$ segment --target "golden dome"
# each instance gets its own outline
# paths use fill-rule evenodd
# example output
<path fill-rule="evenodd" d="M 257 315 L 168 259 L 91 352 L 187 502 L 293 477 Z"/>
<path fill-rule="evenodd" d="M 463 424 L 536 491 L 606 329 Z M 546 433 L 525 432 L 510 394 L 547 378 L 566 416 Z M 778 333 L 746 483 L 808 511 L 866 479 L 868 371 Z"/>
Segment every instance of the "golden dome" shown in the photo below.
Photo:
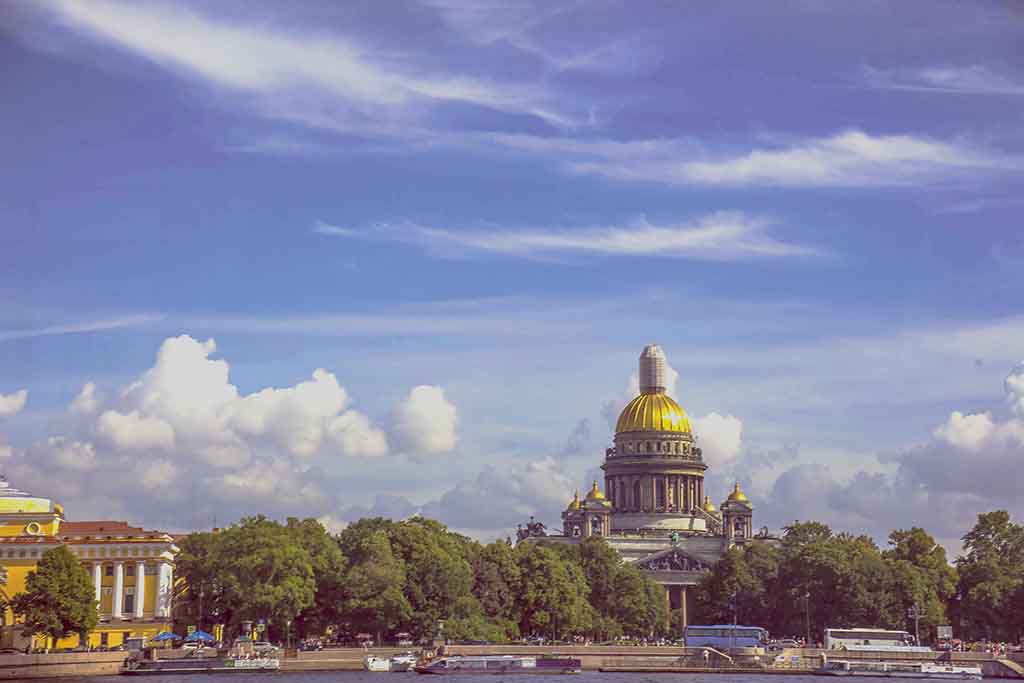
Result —
<path fill-rule="evenodd" d="M 739 482 L 737 481 L 735 484 L 734 491 L 729 495 L 727 500 L 730 502 L 749 502 L 748 497 L 741 491 Z"/>
<path fill-rule="evenodd" d="M 594 480 L 593 485 L 591 491 L 587 494 L 586 500 L 591 501 L 603 501 L 606 499 L 604 494 L 599 490 L 597 480 Z"/>
<path fill-rule="evenodd" d="M 579 510 L 581 506 L 581 503 L 578 490 L 576 490 L 574 498 L 570 503 L 568 507 L 569 510 Z"/>
<path fill-rule="evenodd" d="M 705 499 L 703 507 L 704 510 L 709 513 L 713 513 L 717 512 L 717 508 L 711 501 L 710 496 L 705 496 Z"/>
<path fill-rule="evenodd" d="M 618 419 L 616 426 L 616 433 L 642 431 L 653 431 L 687 433 L 691 433 L 691 424 L 685 412 L 674 400 L 664 393 L 643 393 L 632 400 L 623 410 Z"/>

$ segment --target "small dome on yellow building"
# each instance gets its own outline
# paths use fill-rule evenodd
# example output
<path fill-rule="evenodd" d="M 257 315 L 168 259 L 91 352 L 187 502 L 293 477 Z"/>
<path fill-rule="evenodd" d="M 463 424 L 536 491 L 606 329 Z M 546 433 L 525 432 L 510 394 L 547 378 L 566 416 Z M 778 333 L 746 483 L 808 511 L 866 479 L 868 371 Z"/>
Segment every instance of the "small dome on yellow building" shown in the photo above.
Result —
<path fill-rule="evenodd" d="M 748 497 L 741 491 L 739 482 L 737 481 L 735 484 L 733 492 L 728 496 L 727 501 L 732 502 L 749 502 Z"/>
<path fill-rule="evenodd" d="M 684 433 L 692 433 L 690 422 L 686 413 L 678 403 L 664 393 L 647 393 L 635 397 L 621 412 L 616 425 L 616 433 L 644 431 L 654 431 Z"/>
<path fill-rule="evenodd" d="M 569 504 L 567 509 L 572 510 L 579 510 L 581 506 L 581 503 L 578 490 L 576 490 L 573 500 Z"/>
<path fill-rule="evenodd" d="M 598 483 L 595 479 L 591 491 L 587 494 L 586 500 L 591 501 L 602 501 L 606 500 L 605 495 L 599 490 Z"/>
<path fill-rule="evenodd" d="M 705 496 L 705 499 L 703 507 L 704 510 L 709 513 L 717 513 L 718 509 L 711 501 L 710 496 Z"/>

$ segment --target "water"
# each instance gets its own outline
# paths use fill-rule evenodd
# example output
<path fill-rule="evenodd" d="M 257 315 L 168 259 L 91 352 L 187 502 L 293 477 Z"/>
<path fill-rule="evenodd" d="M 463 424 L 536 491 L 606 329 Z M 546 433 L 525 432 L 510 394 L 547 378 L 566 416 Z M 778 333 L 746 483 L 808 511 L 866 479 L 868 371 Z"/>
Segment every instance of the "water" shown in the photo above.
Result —
<path fill-rule="evenodd" d="M 41 680 L 90 683 L 125 683 L 129 680 L 148 681 L 155 683 L 243 683 L 248 681 L 267 683 L 446 683 L 545 683 L 777 683 L 834 683 L 836 679 L 831 677 L 802 675 L 774 675 L 739 673 L 735 674 L 673 673 L 662 674 L 585 672 L 574 676 L 486 675 L 422 676 L 415 674 L 388 674 L 357 671 L 319 671 L 315 672 L 281 672 L 270 674 L 206 674 L 166 675 L 131 679 L 120 676 L 107 676 L 49 679 Z"/>

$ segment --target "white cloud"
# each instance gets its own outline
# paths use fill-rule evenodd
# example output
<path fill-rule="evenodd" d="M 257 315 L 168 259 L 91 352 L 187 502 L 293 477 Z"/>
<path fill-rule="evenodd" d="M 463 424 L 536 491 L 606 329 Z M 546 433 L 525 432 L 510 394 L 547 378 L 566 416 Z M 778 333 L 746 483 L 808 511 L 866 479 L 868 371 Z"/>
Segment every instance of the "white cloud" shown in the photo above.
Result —
<path fill-rule="evenodd" d="M 954 411 L 947 422 L 936 429 L 934 433 L 935 437 L 942 440 L 955 447 L 971 451 L 975 451 L 992 436 L 996 428 L 989 413 L 965 415 L 958 411 Z"/>
<path fill-rule="evenodd" d="M 71 26 L 139 54 L 159 64 L 184 70 L 215 85 L 260 96 L 265 114 L 336 128 L 380 127 L 385 119 L 416 114 L 416 108 L 439 102 L 466 103 L 499 111 L 531 115 L 561 127 L 572 121 L 546 104 L 547 97 L 539 87 L 507 82 L 491 82 L 460 75 L 423 73 L 414 56 L 395 51 L 374 51 L 345 37 L 312 31 L 290 32 L 265 25 L 231 23 L 177 7 L 99 1 L 87 3 L 65 1 L 55 4 L 62 18 Z"/>
<path fill-rule="evenodd" d="M 20 412 L 26 404 L 28 396 L 28 390 L 23 388 L 8 395 L 0 394 L 0 418 L 12 417 Z"/>
<path fill-rule="evenodd" d="M 150 314 L 140 314 L 117 318 L 113 318 L 91 321 L 67 323 L 39 328 L 0 331 L 0 342 L 48 336 L 94 332 L 104 331 L 144 325 L 163 319 L 164 315 Z"/>
<path fill-rule="evenodd" d="M 350 410 L 329 420 L 326 426 L 326 433 L 335 445 L 346 455 L 371 457 L 386 455 L 389 449 L 386 433 L 380 429 L 373 427 L 367 417 L 355 411 Z"/>
<path fill-rule="evenodd" d="M 1024 361 L 1013 369 L 1004 382 L 1004 386 L 1007 400 L 1017 417 L 1024 420 Z"/>
<path fill-rule="evenodd" d="M 868 87 L 889 90 L 898 90 L 967 95 L 993 95 L 1016 96 L 1024 95 L 1024 82 L 1012 78 L 983 65 L 970 66 L 937 66 L 907 69 L 879 69 L 865 66 L 862 73 L 862 80 Z"/>
<path fill-rule="evenodd" d="M 850 128 L 827 137 L 797 139 L 787 144 L 774 144 L 735 154 L 707 151 L 706 146 L 692 140 L 678 139 L 614 141 L 497 134 L 487 136 L 488 142 L 557 159 L 575 173 L 594 174 L 625 181 L 640 181 L 689 186 L 868 187 L 931 184 L 973 172 L 1019 170 L 1023 167 L 1020 160 L 974 146 L 966 141 L 942 141 L 914 135 L 875 135 Z"/>
<path fill-rule="evenodd" d="M 99 398 L 96 394 L 96 385 L 92 382 L 87 382 L 82 388 L 80 392 L 72 401 L 69 407 L 69 411 L 74 415 L 81 416 L 89 416 L 95 414 L 99 409 L 100 402 Z"/>
<path fill-rule="evenodd" d="M 107 410 L 100 415 L 97 424 L 97 433 L 109 441 L 116 449 L 133 450 L 161 449 L 169 451 L 173 449 L 175 444 L 175 435 L 171 426 L 158 417 L 144 417 L 136 410 L 123 414 L 113 410 Z"/>
<path fill-rule="evenodd" d="M 457 440 L 458 413 L 455 405 L 448 401 L 442 388 L 437 386 L 421 385 L 412 389 L 407 398 L 398 405 L 394 412 L 392 431 L 398 448 L 411 454 L 444 452 L 454 450 Z"/>
<path fill-rule="evenodd" d="M 722 415 L 714 411 L 704 416 L 693 420 L 694 430 L 698 437 L 698 444 L 701 448 L 704 461 L 711 467 L 722 467 L 733 461 L 740 455 L 742 446 L 742 420 L 732 415 Z"/>
<path fill-rule="evenodd" d="M 651 256 L 708 260 L 733 260 L 749 258 L 811 256 L 821 253 L 819 249 L 776 239 L 767 232 L 769 221 L 737 212 L 717 212 L 691 222 L 654 224 L 642 219 L 628 226 L 589 227 L 570 230 L 533 229 L 521 230 L 453 230 L 412 224 L 377 225 L 363 231 L 320 223 L 314 228 L 317 233 L 351 239 L 392 241 L 418 245 L 440 254 L 489 253 L 531 258 L 563 254 L 634 256 Z"/>
<path fill-rule="evenodd" d="M 96 469 L 99 465 L 95 448 L 92 444 L 68 439 L 61 436 L 54 436 L 33 444 L 28 450 L 27 457 L 46 467 L 50 467 L 58 471 L 63 470 L 79 473 L 88 472 Z"/>

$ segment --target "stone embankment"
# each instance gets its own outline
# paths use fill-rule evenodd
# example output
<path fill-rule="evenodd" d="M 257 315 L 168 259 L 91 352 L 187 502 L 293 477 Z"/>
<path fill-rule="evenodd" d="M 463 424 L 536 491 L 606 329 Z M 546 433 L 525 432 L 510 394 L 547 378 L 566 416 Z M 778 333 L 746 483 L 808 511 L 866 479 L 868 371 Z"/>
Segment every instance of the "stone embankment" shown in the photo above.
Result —
<path fill-rule="evenodd" d="M 447 646 L 445 654 L 460 655 L 527 655 L 570 656 L 579 658 L 585 670 L 657 673 L 693 672 L 722 673 L 808 674 L 821 665 L 822 654 L 834 659 L 904 660 L 908 661 L 949 660 L 957 664 L 978 664 L 987 678 L 1024 678 L 1024 655 L 1015 654 L 1005 658 L 996 658 L 986 653 L 951 653 L 907 654 L 831 651 L 812 649 L 791 649 L 768 653 L 750 648 L 737 649 L 730 653 L 710 651 L 706 660 L 702 648 L 662 647 L 575 646 L 456 646 Z M 118 674 L 126 656 L 126 652 L 93 652 L 30 655 L 18 654 L 0 655 L 0 681 Z M 290 652 L 281 662 L 285 671 L 361 670 L 366 655 L 391 656 L 408 648 L 330 648 L 311 652 Z M 183 656 L 183 651 L 160 652 L 161 658 Z"/>

